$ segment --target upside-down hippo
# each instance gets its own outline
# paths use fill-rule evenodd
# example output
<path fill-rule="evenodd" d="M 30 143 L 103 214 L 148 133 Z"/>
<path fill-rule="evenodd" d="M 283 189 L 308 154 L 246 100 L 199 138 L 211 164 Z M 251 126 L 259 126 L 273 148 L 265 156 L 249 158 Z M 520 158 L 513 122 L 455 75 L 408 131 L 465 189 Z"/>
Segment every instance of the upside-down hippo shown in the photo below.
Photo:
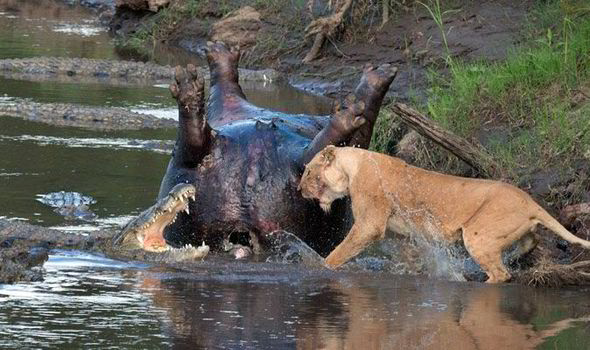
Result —
<path fill-rule="evenodd" d="M 169 87 L 178 104 L 179 122 L 176 145 L 160 188 L 158 203 L 128 224 L 115 240 L 116 244 L 153 251 L 167 250 L 168 246 L 199 245 L 203 242 L 215 249 L 225 241 L 249 245 L 256 253 L 267 241 L 268 235 L 277 229 L 292 232 L 320 253 L 328 253 L 344 236 L 349 226 L 346 202 L 337 203 L 328 215 L 315 203 L 302 197 L 297 187 L 305 165 L 318 152 L 328 145 L 345 145 L 367 148 L 384 97 L 397 72 L 396 68 L 386 64 L 375 68 L 368 65 L 355 92 L 335 105 L 331 116 L 292 115 L 259 108 L 248 102 L 238 82 L 239 52 L 218 42 L 208 44 L 207 57 L 211 74 L 211 87 L 206 109 L 204 101 L 204 81 L 194 66 L 188 65 L 186 69 L 176 67 L 175 82 Z"/>

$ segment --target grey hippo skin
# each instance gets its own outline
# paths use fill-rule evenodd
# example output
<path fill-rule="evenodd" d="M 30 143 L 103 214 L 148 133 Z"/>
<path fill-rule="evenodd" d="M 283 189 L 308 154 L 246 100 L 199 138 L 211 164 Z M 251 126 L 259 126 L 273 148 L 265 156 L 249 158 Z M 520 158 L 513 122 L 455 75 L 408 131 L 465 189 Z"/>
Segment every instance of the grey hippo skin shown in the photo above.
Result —
<path fill-rule="evenodd" d="M 175 82 L 170 87 L 172 94 L 178 103 L 179 123 L 175 149 L 161 184 L 159 195 L 160 203 L 140 216 L 140 222 L 132 222 L 114 242 L 125 242 L 128 247 L 135 236 L 136 247 L 158 252 L 169 246 L 200 245 L 204 242 L 213 249 L 221 250 L 225 241 L 252 247 L 255 253 L 266 246 L 271 232 L 278 230 L 292 232 L 313 248 L 324 255 L 343 239 L 349 224 L 347 217 L 348 204 L 344 201 L 335 204 L 331 213 L 324 213 L 317 204 L 302 197 L 297 188 L 305 164 L 318 152 L 328 145 L 345 145 L 367 148 L 384 97 L 397 72 L 396 68 L 386 64 L 376 68 L 367 66 L 355 92 L 336 105 L 331 116 L 315 116 L 286 114 L 257 107 L 248 102 L 238 82 L 238 70 L 239 52 L 219 43 L 208 43 L 207 55 L 211 78 L 210 96 L 205 107 L 203 77 L 194 66 L 188 65 L 186 69 L 176 67 Z M 189 196 L 176 196 L 179 191 L 190 192 Z M 189 184 L 190 187 L 174 187 L 180 184 Z"/>

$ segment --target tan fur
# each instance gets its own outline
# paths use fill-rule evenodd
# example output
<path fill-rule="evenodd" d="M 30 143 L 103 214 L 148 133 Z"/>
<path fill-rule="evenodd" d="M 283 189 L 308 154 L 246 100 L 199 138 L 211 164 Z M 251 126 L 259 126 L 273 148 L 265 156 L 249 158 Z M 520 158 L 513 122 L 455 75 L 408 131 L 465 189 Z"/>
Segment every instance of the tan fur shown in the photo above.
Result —
<path fill-rule="evenodd" d="M 388 230 L 403 235 L 420 234 L 435 240 L 441 240 L 450 243 L 462 239 L 469 253 L 488 275 L 488 283 L 506 282 L 511 276 L 502 262 L 501 255 L 503 250 L 524 237 L 520 253 L 524 254 L 534 248 L 534 241 L 524 236 L 532 234 L 532 230 L 540 223 L 567 241 L 590 249 L 590 242 L 580 239 L 565 229 L 527 194 L 514 186 L 497 181 L 457 177 L 429 171 L 411 166 L 397 158 L 356 148 L 329 146 L 315 156 L 306 167 L 299 187 L 304 197 L 318 199 L 323 209 L 328 210 L 335 199 L 350 195 L 355 223 L 346 238 L 329 255 L 325 261 L 329 267 L 336 268 L 355 256 L 372 243 L 383 238 Z"/>

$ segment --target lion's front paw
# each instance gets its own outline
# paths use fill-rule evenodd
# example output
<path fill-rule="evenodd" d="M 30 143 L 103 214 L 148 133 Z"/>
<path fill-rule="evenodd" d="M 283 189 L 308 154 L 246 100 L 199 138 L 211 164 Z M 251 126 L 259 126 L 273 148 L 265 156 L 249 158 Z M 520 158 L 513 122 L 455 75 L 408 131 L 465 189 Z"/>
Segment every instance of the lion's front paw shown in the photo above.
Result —
<path fill-rule="evenodd" d="M 343 264 L 334 260 L 337 260 L 332 257 L 328 256 L 325 260 L 324 258 L 324 266 L 329 269 L 334 270 L 341 266 Z"/>

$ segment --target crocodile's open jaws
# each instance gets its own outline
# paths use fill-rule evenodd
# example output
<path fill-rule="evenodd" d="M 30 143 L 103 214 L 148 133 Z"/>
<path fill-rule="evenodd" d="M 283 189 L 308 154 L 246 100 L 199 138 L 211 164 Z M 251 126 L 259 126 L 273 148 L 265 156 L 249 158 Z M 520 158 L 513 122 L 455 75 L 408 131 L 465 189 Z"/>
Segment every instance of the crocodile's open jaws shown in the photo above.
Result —
<path fill-rule="evenodd" d="M 156 204 L 149 208 L 127 224 L 120 233 L 114 237 L 113 244 L 119 248 L 128 249 L 142 249 L 153 252 L 163 252 L 173 248 L 166 244 L 163 233 L 164 228 L 175 221 L 180 212 L 184 212 L 189 214 L 189 200 L 195 200 L 195 195 L 196 191 L 195 186 L 188 184 L 178 184 L 170 191 L 168 195 L 159 200 Z M 202 246 L 198 249 L 204 249 Z"/>

